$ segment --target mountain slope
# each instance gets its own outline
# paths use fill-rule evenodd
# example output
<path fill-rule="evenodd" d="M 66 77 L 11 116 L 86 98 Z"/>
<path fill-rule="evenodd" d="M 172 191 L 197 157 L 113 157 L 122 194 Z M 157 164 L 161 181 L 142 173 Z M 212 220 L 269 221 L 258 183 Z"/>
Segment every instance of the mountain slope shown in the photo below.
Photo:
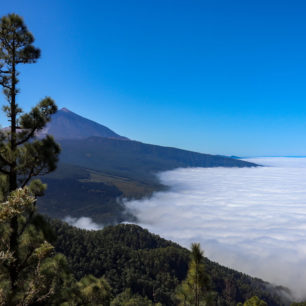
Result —
<path fill-rule="evenodd" d="M 52 122 L 48 123 L 45 129 L 40 132 L 39 136 L 41 137 L 47 134 L 53 135 L 57 139 L 82 139 L 93 136 L 112 138 L 124 140 L 128 138 L 124 137 L 117 134 L 108 128 L 102 125 L 78 115 L 65 108 L 61 108 L 56 114 L 52 116 Z"/>
<path fill-rule="evenodd" d="M 120 225 L 107 227 L 99 231 L 87 231 L 78 229 L 56 220 L 50 222 L 57 235 L 57 240 L 55 244 L 56 250 L 66 256 L 74 274 L 78 279 L 89 273 L 98 277 L 105 275 L 116 295 L 129 287 L 135 293 L 146 296 L 163 305 L 175 305 L 173 298 L 176 286 L 186 277 L 189 260 L 189 251 L 172 242 L 159 237 L 136 225 Z M 266 301 L 270 306 L 288 304 L 288 300 L 284 301 L 280 300 L 280 294 L 286 290 L 285 288 L 277 288 L 263 281 L 227 268 L 205 259 L 205 268 L 211 279 L 212 290 L 218 294 L 216 305 L 236 305 L 255 295 Z"/>
<path fill-rule="evenodd" d="M 125 221 L 135 221 L 135 218 L 126 210 L 124 205 L 118 199 L 122 197 L 140 197 L 144 194 L 148 194 L 154 190 L 152 186 L 139 183 L 128 179 L 106 175 L 80 167 L 60 163 L 58 169 L 52 174 L 42 178 L 43 182 L 48 186 L 44 196 L 38 199 L 38 208 L 41 213 L 50 217 L 62 219 L 68 216 L 79 218 L 84 216 L 90 217 L 96 222 L 100 224 L 116 224 Z"/>
<path fill-rule="evenodd" d="M 103 172 L 114 175 L 117 175 L 145 182 L 157 182 L 156 174 L 157 172 L 170 170 L 181 167 L 246 167 L 257 166 L 254 164 L 222 156 L 197 153 L 179 149 L 147 144 L 135 141 L 126 141 L 97 137 L 92 137 L 80 140 L 68 139 L 59 141 L 62 147 L 61 160 L 63 162 Z"/>

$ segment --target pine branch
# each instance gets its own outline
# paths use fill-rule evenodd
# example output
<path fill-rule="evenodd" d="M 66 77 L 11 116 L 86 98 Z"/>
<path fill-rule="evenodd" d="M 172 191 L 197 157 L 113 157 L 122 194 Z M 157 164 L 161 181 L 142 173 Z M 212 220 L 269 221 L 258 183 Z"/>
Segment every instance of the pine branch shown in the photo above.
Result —
<path fill-rule="evenodd" d="M 23 182 L 21 185 L 21 188 L 24 188 L 31 179 L 32 177 L 40 175 L 44 175 L 49 173 L 49 171 L 45 172 L 47 173 L 42 173 L 45 168 L 46 168 L 47 164 L 47 163 L 43 162 L 39 167 L 37 165 L 36 167 L 34 166 L 32 167 L 27 177 Z M 38 161 L 38 157 L 35 157 L 35 159 L 33 163 L 35 165 Z"/>
<path fill-rule="evenodd" d="M 4 42 L 4 45 L 6 48 L 7 49 L 11 51 L 12 51 L 12 47 L 11 46 L 6 38 L 5 34 L 4 36 L 2 32 L 0 32 L 0 42 L 1 40 L 3 44 Z"/>
<path fill-rule="evenodd" d="M 21 186 L 21 188 L 24 188 L 26 185 L 35 174 L 34 172 L 35 166 L 33 166 L 30 171 L 29 175 L 28 176 L 24 181 Z M 36 159 L 37 161 L 37 158 Z"/>
<path fill-rule="evenodd" d="M 34 212 L 33 209 L 29 215 L 28 219 L 27 220 L 23 226 L 19 233 L 19 236 L 21 236 L 24 232 L 28 225 L 31 223 L 33 215 L 34 215 Z"/>
<path fill-rule="evenodd" d="M 25 268 L 26 268 L 27 261 L 29 260 L 29 259 L 33 254 L 35 250 L 35 248 L 31 248 L 30 252 L 27 255 L 24 260 L 19 266 L 18 271 L 20 272 Z"/>
<path fill-rule="evenodd" d="M 4 80 L 3 82 L 0 82 L 0 85 L 5 88 L 11 90 L 11 87 L 5 84 Z"/>
<path fill-rule="evenodd" d="M 31 131 L 24 139 L 17 142 L 16 145 L 18 146 L 26 142 L 32 137 L 33 137 L 33 136 L 38 128 L 37 126 L 35 127 L 31 130 Z"/>

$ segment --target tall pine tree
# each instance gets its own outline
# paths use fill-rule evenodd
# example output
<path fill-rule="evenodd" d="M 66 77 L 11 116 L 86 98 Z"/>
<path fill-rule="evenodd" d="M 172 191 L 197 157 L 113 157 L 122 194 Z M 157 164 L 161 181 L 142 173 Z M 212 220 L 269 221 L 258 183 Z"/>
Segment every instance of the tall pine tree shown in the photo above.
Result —
<path fill-rule="evenodd" d="M 24 188 L 27 184 L 31 193 L 35 196 L 41 195 L 46 187 L 38 180 L 32 180 L 36 176 L 46 174 L 55 169 L 60 149 L 59 147 L 51 136 L 47 136 L 43 139 L 36 138 L 37 133 L 50 121 L 52 115 L 57 111 L 57 107 L 52 99 L 48 97 L 39 102 L 29 113 L 24 113 L 22 109 L 17 102 L 19 75 L 17 68 L 21 64 L 35 63 L 40 56 L 40 50 L 33 46 L 34 39 L 33 35 L 29 32 L 21 17 L 15 14 L 10 14 L 0 19 L 0 84 L 3 88 L 7 103 L 3 106 L 3 110 L 7 117 L 10 124 L 9 128 L 0 130 L 0 166 L 2 201 L 8 201 L 10 193 L 19 188 Z M 11 217 L 9 222 L 8 253 L 14 258 L 6 262 L 8 272 L 10 291 L 12 294 L 10 300 L 13 300 L 13 295 L 18 289 L 18 278 L 21 268 L 25 265 L 22 260 L 23 256 L 20 252 L 21 237 L 27 227 L 34 222 L 37 217 L 34 213 L 27 213 L 20 216 L 17 214 Z"/>
<path fill-rule="evenodd" d="M 194 242 L 191 246 L 191 254 L 189 266 L 186 279 L 182 283 L 177 289 L 176 296 L 177 300 L 179 301 L 179 305 L 188 306 L 213 305 L 214 303 L 212 302 L 213 296 L 209 290 L 210 286 L 210 281 L 208 276 L 205 271 L 203 251 L 201 249 L 200 244 Z"/>

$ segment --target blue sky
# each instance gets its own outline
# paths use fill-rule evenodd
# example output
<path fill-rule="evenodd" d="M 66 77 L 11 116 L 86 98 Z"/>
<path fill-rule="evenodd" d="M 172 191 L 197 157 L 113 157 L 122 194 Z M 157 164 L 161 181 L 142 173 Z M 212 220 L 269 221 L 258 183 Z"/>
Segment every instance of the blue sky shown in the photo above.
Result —
<path fill-rule="evenodd" d="M 56 0 L 51 1 L 33 0 L 13 0 L 0 3 L 0 16 L 13 12 L 21 15 L 36 38 L 35 44 L 43 51 L 38 63 L 21 67 L 19 103 L 28 111 L 38 100 L 48 95 L 55 99 L 59 107 L 66 107 L 75 112 L 105 125 L 122 135 L 144 142 L 177 147 L 207 153 L 245 156 L 306 155 L 306 1 L 279 1 L 177 0 L 114 0 L 110 1 Z M 5 121 L 2 116 L 0 122 L 5 126 Z M 0 97 L 0 103 L 4 104 L 4 98 Z"/>

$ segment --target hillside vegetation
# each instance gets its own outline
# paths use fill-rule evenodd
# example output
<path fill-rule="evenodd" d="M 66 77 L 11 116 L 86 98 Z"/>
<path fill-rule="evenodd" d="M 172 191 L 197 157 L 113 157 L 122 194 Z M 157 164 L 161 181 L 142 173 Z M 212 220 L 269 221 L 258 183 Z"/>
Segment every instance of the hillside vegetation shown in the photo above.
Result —
<path fill-rule="evenodd" d="M 162 189 L 164 187 L 159 184 L 146 184 L 127 178 L 105 174 L 97 171 L 90 170 L 76 166 L 65 164 L 60 164 L 59 169 L 47 177 L 43 177 L 43 180 L 48 186 L 44 197 L 38 199 L 38 204 L 40 212 L 51 217 L 62 219 L 69 215 L 76 218 L 84 216 L 90 217 L 96 222 L 102 224 L 116 224 L 125 221 L 135 221 L 135 217 L 128 213 L 121 200 L 123 198 L 139 198 L 146 195 L 150 195 L 153 191 Z"/>
<path fill-rule="evenodd" d="M 86 274 L 92 274 L 97 277 L 104 275 L 116 295 L 127 289 L 131 289 L 132 293 L 139 294 L 155 302 L 159 302 L 165 305 L 174 305 L 174 291 L 181 281 L 185 279 L 188 267 L 189 257 L 189 251 L 172 242 L 168 241 L 150 233 L 137 225 L 124 225 L 110 226 L 98 231 L 88 231 L 75 228 L 59 221 L 54 220 L 49 222 L 56 231 L 57 239 L 55 245 L 57 251 L 62 253 L 67 257 L 70 267 L 78 280 Z M 216 292 L 216 304 L 221 305 L 235 305 L 239 302 L 243 302 L 255 295 L 264 300 L 270 305 L 285 305 L 287 301 L 282 301 L 278 295 L 284 289 L 274 287 L 263 281 L 229 269 L 205 259 L 206 270 L 211 279 L 212 290 Z"/>

